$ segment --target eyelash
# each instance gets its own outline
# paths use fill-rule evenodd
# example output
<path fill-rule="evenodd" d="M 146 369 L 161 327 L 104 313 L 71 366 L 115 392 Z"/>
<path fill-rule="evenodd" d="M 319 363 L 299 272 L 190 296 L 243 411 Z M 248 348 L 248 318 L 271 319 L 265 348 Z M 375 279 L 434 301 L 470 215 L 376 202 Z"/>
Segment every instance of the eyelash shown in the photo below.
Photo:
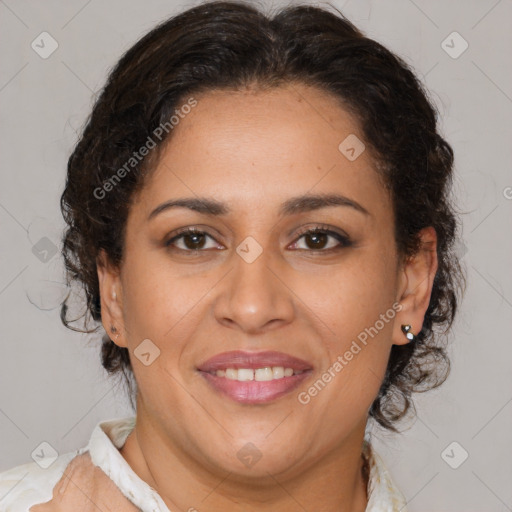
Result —
<path fill-rule="evenodd" d="M 350 238 L 334 231 L 325 226 L 315 226 L 314 228 L 310 228 L 300 232 L 299 233 L 294 244 L 304 236 L 310 234 L 316 234 L 318 233 L 325 234 L 336 239 L 341 245 L 327 249 L 297 249 L 300 250 L 304 250 L 315 253 L 330 253 L 339 250 L 343 248 L 350 247 L 353 243 Z M 165 246 L 171 248 L 172 244 L 188 235 L 205 235 L 210 238 L 215 239 L 205 231 L 199 230 L 195 228 L 184 228 L 165 243 Z M 198 253 L 209 249 L 183 249 L 175 247 L 172 249 L 179 251 L 191 253 Z"/>

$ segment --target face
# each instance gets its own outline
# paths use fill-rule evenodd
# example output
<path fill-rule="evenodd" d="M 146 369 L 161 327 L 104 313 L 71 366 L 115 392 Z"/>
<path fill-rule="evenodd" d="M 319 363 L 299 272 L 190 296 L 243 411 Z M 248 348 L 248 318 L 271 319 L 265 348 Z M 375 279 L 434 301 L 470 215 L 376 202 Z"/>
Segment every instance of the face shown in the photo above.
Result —
<path fill-rule="evenodd" d="M 125 257 L 119 273 L 99 268 L 104 324 L 120 326 L 119 346 L 128 346 L 138 386 L 138 417 L 153 424 L 168 442 L 203 466 L 239 475 L 291 474 L 303 470 L 362 436 L 368 412 L 382 382 L 391 346 L 408 342 L 399 325 L 408 322 L 416 334 L 420 329 L 430 293 L 435 263 L 423 260 L 401 267 L 396 250 L 391 199 L 378 176 L 368 148 L 358 155 L 363 137 L 357 122 L 331 97 L 317 89 L 294 84 L 262 92 L 212 92 L 196 97 L 197 105 L 177 124 L 156 168 L 131 207 L 127 222 Z M 269 350 L 283 357 L 244 358 L 239 354 L 214 366 L 206 364 L 213 357 L 229 351 L 245 351 L 257 356 Z M 252 466 L 240 462 L 246 454 L 262 458 Z M 194 200 L 187 205 L 158 207 L 182 199 Z M 350 134 L 352 144 L 338 148 Z M 285 357 L 300 358 L 302 366 Z M 117 301 L 108 299 L 115 289 Z"/>

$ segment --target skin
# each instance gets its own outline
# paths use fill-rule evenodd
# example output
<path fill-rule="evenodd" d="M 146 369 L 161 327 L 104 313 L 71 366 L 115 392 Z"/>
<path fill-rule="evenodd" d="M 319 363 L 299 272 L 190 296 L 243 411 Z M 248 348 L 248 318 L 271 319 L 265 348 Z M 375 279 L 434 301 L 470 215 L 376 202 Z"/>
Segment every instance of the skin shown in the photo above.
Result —
<path fill-rule="evenodd" d="M 127 222 L 125 256 L 120 268 L 113 267 L 102 252 L 98 261 L 103 326 L 109 331 L 113 324 L 120 334 L 115 343 L 129 349 L 138 387 L 136 425 L 120 452 L 137 474 L 156 489 L 171 510 L 238 511 L 257 510 L 363 512 L 367 502 L 366 484 L 361 472 L 361 451 L 368 411 L 380 388 L 392 345 L 409 343 L 399 326 L 410 323 L 414 334 L 421 329 L 437 267 L 435 230 L 430 227 L 422 231 L 423 250 L 402 265 L 396 252 L 391 199 L 379 180 L 369 149 L 350 162 L 337 147 L 351 133 L 363 139 L 358 123 L 331 96 L 315 88 L 293 83 L 266 91 L 216 91 L 197 96 L 198 105 L 176 126 L 154 172 L 131 206 Z M 197 365 L 217 353 L 235 349 L 283 351 L 311 362 L 314 372 L 297 390 L 264 405 L 239 404 L 215 392 L 196 370 Z M 309 388 L 351 344 L 364 329 L 371 326 L 397 302 L 403 307 L 306 406 L 298 401 L 297 394 Z M 368 211 L 368 216 L 348 206 L 334 206 L 278 217 L 279 206 L 293 196 L 336 192 L 355 200 Z M 186 197 L 209 197 L 225 203 L 232 211 L 224 216 L 207 215 L 184 208 L 168 209 L 148 221 L 149 214 L 164 201 Z M 318 226 L 347 235 L 353 243 L 345 247 L 332 236 L 321 238 L 316 252 L 313 238 L 298 232 Z M 248 235 L 254 238 L 264 251 L 253 263 L 247 263 L 235 250 Z M 160 355 L 147 367 L 132 352 L 147 338 L 160 349 Z M 263 456 L 250 468 L 241 463 L 236 453 L 250 441 Z M 209 234 L 202 239 L 181 239 L 166 247 L 179 228 L 192 226 Z"/>

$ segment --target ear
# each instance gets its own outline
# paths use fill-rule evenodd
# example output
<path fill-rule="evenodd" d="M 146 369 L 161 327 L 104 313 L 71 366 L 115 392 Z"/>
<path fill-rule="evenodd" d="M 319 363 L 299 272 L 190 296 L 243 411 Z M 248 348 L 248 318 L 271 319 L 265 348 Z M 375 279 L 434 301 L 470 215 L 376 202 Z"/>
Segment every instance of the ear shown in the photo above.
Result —
<path fill-rule="evenodd" d="M 437 235 L 434 227 L 430 226 L 420 230 L 421 245 L 416 255 L 410 258 L 401 266 L 397 299 L 403 308 L 397 313 L 393 334 L 393 344 L 402 345 L 410 342 L 401 329 L 402 324 L 411 324 L 410 332 L 416 335 L 420 332 L 423 325 L 424 317 L 429 304 L 435 275 L 438 267 L 437 250 Z"/>
<path fill-rule="evenodd" d="M 114 343 L 121 347 L 126 347 L 126 340 L 123 316 L 122 287 L 119 269 L 113 266 L 110 262 L 104 250 L 101 248 L 96 261 L 100 292 L 101 314 L 103 327 Z M 115 333 L 111 328 L 114 327 Z"/>

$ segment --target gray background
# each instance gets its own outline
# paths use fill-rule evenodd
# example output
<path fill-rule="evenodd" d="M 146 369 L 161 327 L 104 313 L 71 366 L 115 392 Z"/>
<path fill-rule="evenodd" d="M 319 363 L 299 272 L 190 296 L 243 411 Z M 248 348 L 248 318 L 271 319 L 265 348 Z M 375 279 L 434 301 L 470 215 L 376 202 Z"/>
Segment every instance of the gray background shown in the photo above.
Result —
<path fill-rule="evenodd" d="M 418 417 L 402 435 L 374 432 L 376 446 L 408 501 L 409 511 L 512 511 L 512 339 L 512 229 L 512 174 L 510 169 L 512 145 L 511 0 L 436 1 L 416 0 L 350 0 L 331 2 L 369 36 L 388 46 L 410 63 L 427 86 L 442 116 L 442 131 L 456 151 L 455 196 L 462 212 L 464 244 L 458 248 L 468 273 L 468 287 L 451 339 L 452 375 L 442 387 L 417 398 Z M 107 1 L 38 1 L 0 0 L 0 35 L 3 63 L 0 70 L 1 137 L 0 240 L 1 384 L 0 389 L 1 471 L 31 460 L 31 452 L 44 440 L 62 454 L 85 445 L 97 421 L 131 414 L 123 394 L 106 376 L 99 362 L 99 335 L 86 336 L 68 330 L 61 325 L 58 306 L 62 296 L 62 266 L 58 251 L 63 223 L 59 208 L 67 159 L 108 71 L 124 51 L 159 21 L 198 2 L 145 0 L 141 2 Z M 30 46 L 46 30 L 60 45 L 53 54 L 44 60 Z M 465 52 L 453 59 L 441 43 L 455 30 L 469 45 Z M 440 455 L 453 440 L 459 444 L 448 454 L 456 462 L 466 449 L 470 457 L 455 470 Z M 448 39 L 452 54 L 461 51 L 462 39 Z"/>

